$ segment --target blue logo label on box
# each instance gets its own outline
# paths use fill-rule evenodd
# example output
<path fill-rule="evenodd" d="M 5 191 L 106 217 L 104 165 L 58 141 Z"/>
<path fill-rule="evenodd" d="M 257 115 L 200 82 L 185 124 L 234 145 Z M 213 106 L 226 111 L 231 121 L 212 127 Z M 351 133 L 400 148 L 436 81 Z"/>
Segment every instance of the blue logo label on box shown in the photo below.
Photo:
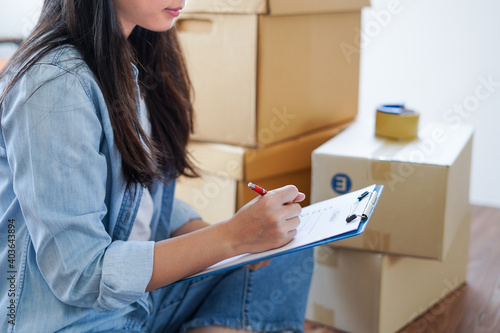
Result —
<path fill-rule="evenodd" d="M 351 180 L 348 175 L 341 173 L 337 173 L 339 174 L 334 175 L 331 181 L 331 184 L 333 191 L 339 194 L 345 194 L 349 192 L 351 188 L 352 184 Z"/>

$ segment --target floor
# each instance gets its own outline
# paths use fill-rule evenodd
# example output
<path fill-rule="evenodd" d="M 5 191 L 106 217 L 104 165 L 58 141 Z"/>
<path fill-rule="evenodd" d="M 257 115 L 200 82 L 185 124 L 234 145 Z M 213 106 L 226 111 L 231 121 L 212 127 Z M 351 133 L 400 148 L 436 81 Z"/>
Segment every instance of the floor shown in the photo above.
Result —
<path fill-rule="evenodd" d="M 441 333 L 471 333 L 475 332 L 488 333 L 500 332 L 500 209 L 474 206 L 472 215 L 467 284 L 456 290 L 428 311 L 400 331 L 399 333 L 424 333 L 432 332 Z M 305 333 L 342 333 L 340 331 L 314 324 L 310 322 L 305 322 Z"/>

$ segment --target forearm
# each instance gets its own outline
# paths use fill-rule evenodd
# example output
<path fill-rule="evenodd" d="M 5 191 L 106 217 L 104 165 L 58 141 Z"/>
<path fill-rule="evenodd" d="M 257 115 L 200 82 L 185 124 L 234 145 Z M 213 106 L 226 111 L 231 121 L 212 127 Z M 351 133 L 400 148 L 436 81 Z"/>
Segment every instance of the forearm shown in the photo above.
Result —
<path fill-rule="evenodd" d="M 154 256 L 153 271 L 151 279 L 147 287 L 146 291 L 150 291 L 164 286 L 196 273 L 220 261 L 238 254 L 237 251 L 226 236 L 226 223 L 221 223 L 213 225 L 191 232 L 184 234 L 180 234 L 180 232 L 186 232 L 189 228 L 199 227 L 207 224 L 200 220 L 193 220 L 177 231 L 175 237 L 155 243 Z"/>
<path fill-rule="evenodd" d="M 210 226 L 210 224 L 200 219 L 194 219 L 186 223 L 172 234 L 172 237 L 176 237 L 196 231 L 204 228 Z"/>

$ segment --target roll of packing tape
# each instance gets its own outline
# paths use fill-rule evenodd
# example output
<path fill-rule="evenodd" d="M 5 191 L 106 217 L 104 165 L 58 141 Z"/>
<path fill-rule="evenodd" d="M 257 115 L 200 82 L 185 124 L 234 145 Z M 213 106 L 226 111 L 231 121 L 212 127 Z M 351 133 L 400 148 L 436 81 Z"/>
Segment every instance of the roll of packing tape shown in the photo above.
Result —
<path fill-rule="evenodd" d="M 403 104 L 396 104 L 394 105 L 383 105 L 377 108 L 376 115 L 376 128 L 375 133 L 377 135 L 393 139 L 404 140 L 413 139 L 417 137 L 418 133 L 418 128 L 419 114 L 415 111 L 406 109 Z"/>

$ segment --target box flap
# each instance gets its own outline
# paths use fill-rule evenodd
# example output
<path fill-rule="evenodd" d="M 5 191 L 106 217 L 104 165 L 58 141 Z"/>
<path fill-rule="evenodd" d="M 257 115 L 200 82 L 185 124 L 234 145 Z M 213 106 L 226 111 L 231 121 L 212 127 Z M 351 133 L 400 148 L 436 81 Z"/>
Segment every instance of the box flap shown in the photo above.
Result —
<path fill-rule="evenodd" d="M 210 143 L 193 141 L 189 143 L 188 150 L 192 157 L 193 162 L 197 168 L 206 173 L 243 181 L 255 179 L 260 179 L 302 170 L 311 168 L 311 155 L 313 150 L 339 133 L 348 126 L 348 122 L 304 136 L 278 144 L 259 149 L 253 149 L 218 143 Z"/>
<path fill-rule="evenodd" d="M 267 0 L 188 0 L 184 9 L 183 12 L 208 13 L 227 13 L 250 14 L 262 14 L 268 12 Z"/>
<path fill-rule="evenodd" d="M 363 158 L 372 160 L 406 162 L 444 166 L 452 165 L 472 136 L 473 130 L 472 126 L 468 125 L 453 126 L 445 123 L 431 123 L 421 124 L 418 139 L 410 141 L 398 141 L 375 136 L 375 124 L 374 119 L 360 119 L 342 133 L 320 147 L 313 153 L 317 154 L 336 155 L 346 157 Z"/>
<path fill-rule="evenodd" d="M 292 0 L 188 0 L 184 9 L 185 12 L 211 13 L 226 13 L 249 14 L 265 14 L 280 15 L 303 14 L 351 11 L 360 11 L 362 7 L 370 6 L 370 0 L 310 0 L 306 1 Z"/>
<path fill-rule="evenodd" d="M 337 12 L 360 11 L 362 8 L 370 5 L 370 0 L 310 0 L 306 1 L 292 0 L 269 0 L 269 13 L 275 15 L 307 14 L 331 12 Z"/>
<path fill-rule="evenodd" d="M 332 127 L 274 145 L 260 149 L 247 149 L 245 155 L 245 179 L 251 180 L 270 177 L 274 175 L 283 174 L 311 168 L 311 155 L 314 149 L 318 147 L 339 133 L 347 127 L 350 123 L 346 123 Z"/>
<path fill-rule="evenodd" d="M 196 167 L 200 169 L 203 172 L 228 178 L 239 180 L 243 180 L 244 159 L 245 149 L 241 147 L 217 143 L 190 142 L 188 146 L 188 150 L 192 157 L 192 160 Z"/>

